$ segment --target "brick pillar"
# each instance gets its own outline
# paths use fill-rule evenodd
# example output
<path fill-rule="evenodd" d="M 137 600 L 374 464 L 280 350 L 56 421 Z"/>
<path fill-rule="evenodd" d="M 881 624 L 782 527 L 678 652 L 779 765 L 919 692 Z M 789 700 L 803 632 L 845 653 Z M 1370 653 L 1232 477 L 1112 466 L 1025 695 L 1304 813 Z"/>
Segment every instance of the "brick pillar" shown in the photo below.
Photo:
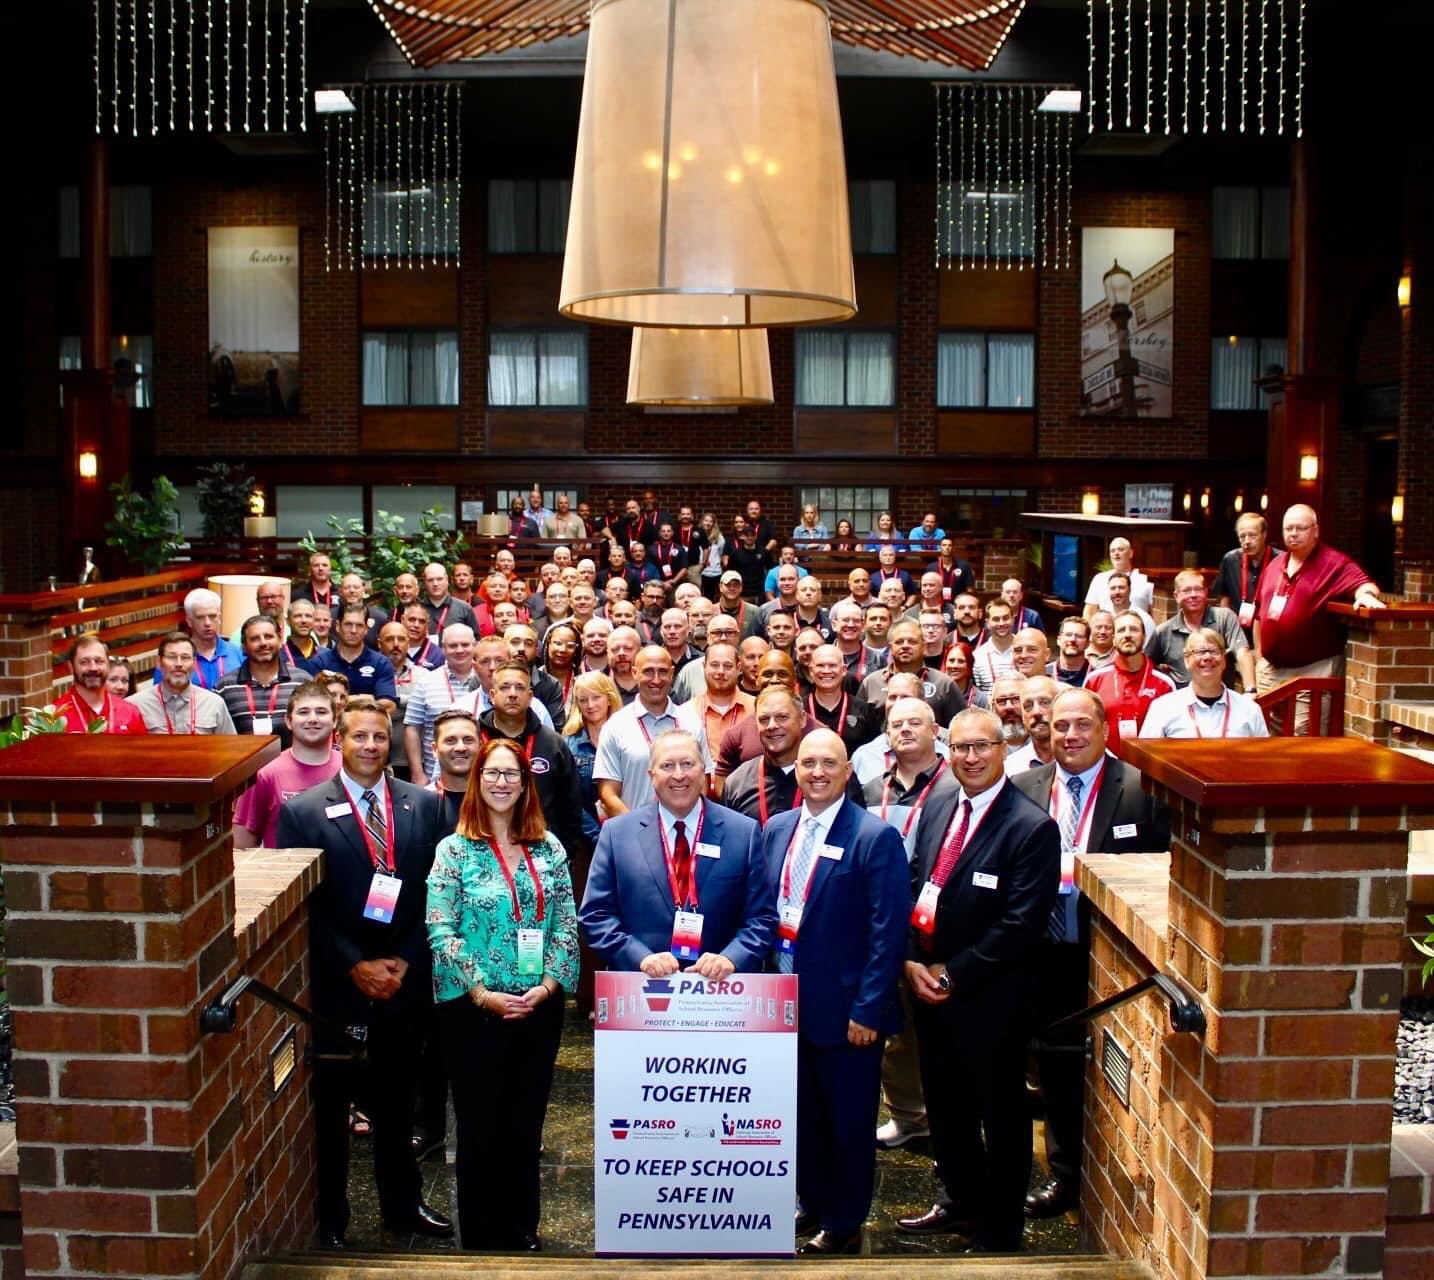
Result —
<path fill-rule="evenodd" d="M 243 1251 L 242 1226 L 255 1188 L 238 1137 L 269 1117 L 245 1113 L 248 1089 L 238 1037 L 200 1037 L 199 1013 L 231 976 L 237 954 L 230 812 L 234 793 L 279 749 L 274 738 L 132 739 L 116 752 L 113 739 L 46 735 L 0 753 L 0 842 L 8 899 L 9 993 L 14 1012 L 14 1059 L 25 1269 L 29 1277 L 90 1272 L 129 1276 L 226 1277 Z"/>
<path fill-rule="evenodd" d="M 1172 809 L 1167 965 L 1204 1005 L 1209 1024 L 1206 1036 L 1167 1035 L 1160 1055 L 1159 1126 L 1151 1157 L 1169 1176 L 1156 1179 L 1149 1258 L 1161 1276 L 1381 1275 L 1390 1163 L 1393 1082 L 1410 829 L 1434 827 L 1434 771 L 1407 756 L 1346 738 L 1287 741 L 1275 755 L 1258 742 L 1134 742 L 1121 750 Z"/>
<path fill-rule="evenodd" d="M 52 681 L 51 628 L 49 614 L 39 615 L 23 610 L 0 612 L 0 719 L 7 720 L 23 707 L 42 707 L 51 700 Z"/>
<path fill-rule="evenodd" d="M 1395 604 L 1383 610 L 1357 610 L 1347 605 L 1330 606 L 1347 620 L 1345 734 L 1389 746 L 1397 737 L 1397 712 L 1392 716 L 1390 703 L 1434 701 L 1434 606 Z"/>

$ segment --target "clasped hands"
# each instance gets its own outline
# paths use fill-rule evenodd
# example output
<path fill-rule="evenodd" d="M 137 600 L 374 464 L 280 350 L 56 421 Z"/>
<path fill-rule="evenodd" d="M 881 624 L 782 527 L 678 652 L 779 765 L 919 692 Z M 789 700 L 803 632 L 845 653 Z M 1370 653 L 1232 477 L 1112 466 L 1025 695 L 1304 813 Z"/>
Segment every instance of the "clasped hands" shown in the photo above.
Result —
<path fill-rule="evenodd" d="M 533 1013 L 540 1004 L 551 996 L 552 990 L 544 982 L 540 982 L 518 995 L 489 990 L 481 984 L 470 991 L 470 997 L 478 1007 L 509 1021 L 524 1019 Z"/>
<path fill-rule="evenodd" d="M 735 964 L 723 954 L 709 952 L 702 955 L 685 970 L 710 980 L 723 980 L 735 972 Z M 652 952 L 640 961 L 639 968 L 646 976 L 656 978 L 668 977 L 680 970 L 681 966 L 677 958 L 669 952 Z"/>
<path fill-rule="evenodd" d="M 379 1001 L 388 1000 L 398 993 L 409 966 L 407 961 L 397 957 L 388 957 L 358 962 L 350 969 L 351 978 L 363 995 L 370 999 Z"/>

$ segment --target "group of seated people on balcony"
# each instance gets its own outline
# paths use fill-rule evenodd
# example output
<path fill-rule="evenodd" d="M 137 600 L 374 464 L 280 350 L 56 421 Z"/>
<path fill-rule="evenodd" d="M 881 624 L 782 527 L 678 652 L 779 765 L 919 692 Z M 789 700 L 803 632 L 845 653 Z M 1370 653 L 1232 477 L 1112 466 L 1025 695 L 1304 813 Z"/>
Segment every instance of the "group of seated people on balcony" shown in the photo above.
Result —
<path fill-rule="evenodd" d="M 1254 691 L 1337 670 L 1341 642 L 1328 602 L 1380 603 L 1378 589 L 1351 560 L 1320 542 L 1316 513 L 1299 505 L 1284 515 L 1284 552 L 1268 547 L 1263 517 L 1245 514 L 1211 593 L 1197 569 L 1174 577 L 1175 614 L 1155 624 L 1152 585 L 1119 537 L 1078 614 L 1047 618 L 1028 604 L 1017 578 L 983 601 L 974 573 L 930 515 L 904 538 L 879 528 L 874 563 L 853 568 L 834 591 L 800 561 L 831 540 L 810 508 L 784 547 L 754 501 L 733 521 L 734 549 L 685 506 L 676 521 L 636 500 L 598 520 L 559 501 L 557 512 L 514 511 L 514 543 L 527 525 L 565 537 L 529 583 L 504 545 L 480 582 L 469 564 L 430 564 L 375 604 L 358 574 L 333 582 L 329 556 L 314 554 L 302 585 L 272 580 L 233 639 L 220 635 L 220 598 L 201 588 L 185 598 L 188 628 L 162 637 L 155 676 L 140 687 L 95 634 L 77 638 L 59 714 L 72 732 L 278 734 L 284 747 L 235 806 L 236 845 L 321 846 L 331 854 L 312 911 L 315 1009 L 368 1044 L 366 1072 L 321 1061 L 317 1077 L 319 1222 L 326 1247 L 345 1246 L 351 1104 L 371 1123 L 380 1206 L 389 1227 L 444 1236 L 453 1223 L 423 1201 L 417 1161 L 443 1148 L 449 1087 L 457 1120 L 456 1199 L 461 1245 L 474 1249 L 539 1248 L 538 1157 L 565 1002 L 597 967 L 724 977 L 764 968 L 801 976 L 797 1224 L 804 1254 L 857 1253 L 872 1200 L 875 1150 L 930 1137 L 940 1195 L 930 1210 L 897 1220 L 904 1233 L 953 1233 L 969 1251 L 1019 1250 L 1024 1218 L 1059 1215 L 1078 1203 L 1083 1059 L 1057 1045 L 1039 1054 L 1049 1176 L 1034 1189 L 1026 1059 L 1031 1033 L 1085 1004 L 1090 913 L 1075 887 L 1076 855 L 1166 850 L 1168 817 L 1117 752 L 1126 738 L 1266 736 Z M 760 575 L 735 552 L 759 550 Z"/>

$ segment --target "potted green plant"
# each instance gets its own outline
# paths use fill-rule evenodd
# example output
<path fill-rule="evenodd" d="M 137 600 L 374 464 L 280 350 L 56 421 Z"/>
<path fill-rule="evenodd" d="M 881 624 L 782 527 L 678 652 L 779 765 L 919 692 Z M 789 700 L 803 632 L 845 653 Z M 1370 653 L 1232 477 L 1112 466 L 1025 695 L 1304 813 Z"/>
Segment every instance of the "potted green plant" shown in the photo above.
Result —
<path fill-rule="evenodd" d="M 149 496 L 133 489 L 130 476 L 126 475 L 121 482 L 109 487 L 115 499 L 114 517 L 106 523 L 107 543 L 147 574 L 158 573 L 172 558 L 182 544 L 178 526 L 178 492 L 172 482 L 165 476 L 156 476 Z"/>
<path fill-rule="evenodd" d="M 245 473 L 241 467 L 225 462 L 215 462 L 198 468 L 197 503 L 201 516 L 201 536 L 211 539 L 237 539 L 242 536 L 244 518 L 248 512 L 249 497 L 257 485 L 254 477 Z"/>

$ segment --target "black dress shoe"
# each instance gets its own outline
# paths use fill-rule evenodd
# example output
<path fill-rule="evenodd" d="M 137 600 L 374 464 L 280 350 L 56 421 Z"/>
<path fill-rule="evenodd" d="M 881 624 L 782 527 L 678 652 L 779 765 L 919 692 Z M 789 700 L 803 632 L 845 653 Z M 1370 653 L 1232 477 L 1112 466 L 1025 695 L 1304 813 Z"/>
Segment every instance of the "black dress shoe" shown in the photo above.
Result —
<path fill-rule="evenodd" d="M 862 1249 L 863 1231 L 859 1228 L 853 1232 L 839 1233 L 822 1230 L 798 1248 L 797 1253 L 801 1256 L 839 1255 L 859 1255 Z"/>
<path fill-rule="evenodd" d="M 415 1134 L 412 1139 L 415 1162 L 422 1163 L 444 1153 L 446 1145 L 446 1134 L 433 1135 L 421 1134 Z"/>
<path fill-rule="evenodd" d="M 1040 1186 L 1027 1194 L 1024 1204 L 1025 1216 L 1032 1219 L 1046 1219 L 1058 1216 L 1078 1206 L 1078 1193 L 1076 1187 L 1058 1177 L 1050 1177 Z"/>
<path fill-rule="evenodd" d="M 521 1246 L 521 1251 L 538 1252 L 542 1251 L 543 1247 L 540 1239 L 536 1234 L 524 1236 Z"/>
<path fill-rule="evenodd" d="M 348 1243 L 343 1233 L 331 1231 L 321 1231 L 319 1241 L 319 1249 L 326 1251 L 341 1251 L 348 1249 Z"/>
<path fill-rule="evenodd" d="M 795 1234 L 799 1236 L 812 1234 L 818 1231 L 820 1227 L 819 1217 L 815 1214 L 800 1209 L 796 1212 L 794 1224 Z"/>
<path fill-rule="evenodd" d="M 451 1237 L 454 1231 L 453 1224 L 449 1218 L 433 1209 L 421 1200 L 408 1221 L 399 1222 L 385 1221 L 385 1228 L 399 1234 L 410 1233 L 435 1238 L 444 1238 Z"/>
<path fill-rule="evenodd" d="M 971 1219 L 949 1206 L 936 1204 L 926 1213 L 897 1220 L 897 1228 L 903 1232 L 914 1234 L 930 1234 L 954 1232 L 968 1234 L 972 1225 Z"/>

